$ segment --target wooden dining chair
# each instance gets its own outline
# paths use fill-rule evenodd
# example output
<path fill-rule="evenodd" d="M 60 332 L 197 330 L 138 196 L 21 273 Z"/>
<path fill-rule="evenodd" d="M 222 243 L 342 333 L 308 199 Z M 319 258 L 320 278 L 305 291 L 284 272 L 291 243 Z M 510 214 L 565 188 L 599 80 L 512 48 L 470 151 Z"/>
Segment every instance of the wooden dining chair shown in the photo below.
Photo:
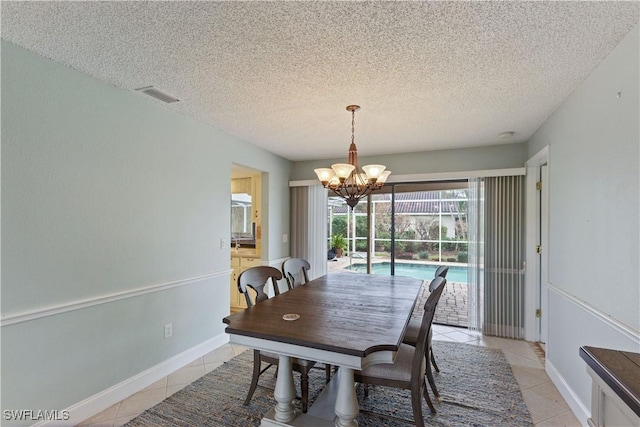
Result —
<path fill-rule="evenodd" d="M 420 319 L 412 318 L 407 326 L 404 338 L 403 339 L 403 343 L 411 345 L 415 347 L 418 341 L 418 335 L 421 323 Z M 425 355 L 429 364 L 430 362 L 436 372 L 440 372 L 438 365 L 437 365 L 431 344 L 432 338 L 432 333 L 431 329 L 428 338 L 428 344 L 427 348 L 429 353 Z M 444 265 L 439 267 L 434 273 L 434 280 L 431 281 L 429 285 L 429 290 L 431 293 L 437 285 L 435 282 L 435 278 L 441 277 L 445 279 L 449 269 L 449 267 Z M 433 392 L 437 400 L 440 396 L 435 383 L 430 367 L 427 372 L 429 376 L 428 379 Z"/>
<path fill-rule="evenodd" d="M 282 263 L 282 273 L 287 282 L 287 285 L 290 290 L 298 286 L 305 284 L 309 282 L 308 276 L 308 272 L 311 266 L 309 262 L 302 258 L 289 258 Z"/>
<path fill-rule="evenodd" d="M 431 332 L 428 338 L 429 342 L 429 353 L 430 351 L 429 357 L 432 365 L 436 372 L 440 372 L 434 356 L 433 349 L 431 345 L 432 334 Z M 447 274 L 450 266 L 440 265 L 434 274 L 434 278 L 441 277 L 446 279 Z M 432 285 L 430 283 L 429 289 L 431 293 L 432 290 Z"/>
<path fill-rule="evenodd" d="M 360 371 L 354 371 L 354 378 L 356 382 L 367 385 L 377 385 L 403 389 L 411 391 L 411 401 L 415 426 L 424 427 L 424 422 L 422 411 L 421 396 L 425 400 L 432 413 L 437 413 L 429 396 L 425 379 L 425 373 L 429 365 L 424 356 L 427 351 L 428 342 L 427 338 L 430 330 L 438 301 L 443 291 L 446 281 L 443 277 L 433 280 L 439 283 L 429 296 L 424 307 L 425 312 L 423 317 L 416 347 L 405 344 L 401 344 L 393 364 L 379 364 L 371 365 Z M 368 395 L 368 387 L 365 387 L 365 399 Z"/>
<path fill-rule="evenodd" d="M 436 270 L 434 274 L 434 278 L 437 277 L 441 277 L 446 278 L 449 268 L 449 266 L 444 265 L 440 265 Z"/>
<path fill-rule="evenodd" d="M 250 307 L 269 298 L 264 289 L 271 281 L 275 295 L 279 295 L 279 290 L 277 281 L 283 278 L 282 273 L 276 268 L 268 266 L 258 266 L 247 269 L 240 274 L 237 281 L 238 291 L 246 296 L 247 306 Z M 272 366 L 277 366 L 279 361 L 279 356 L 274 353 L 266 352 L 254 349 L 253 352 L 254 359 L 252 377 L 250 387 L 244 405 L 248 405 L 257 387 L 260 375 L 266 371 Z M 292 358 L 292 369 L 301 374 L 301 395 L 302 411 L 306 413 L 308 406 L 308 373 L 315 364 L 315 362 L 296 358 Z M 264 361 L 267 365 L 263 370 L 262 366 Z M 250 295 L 253 291 L 254 296 Z"/>

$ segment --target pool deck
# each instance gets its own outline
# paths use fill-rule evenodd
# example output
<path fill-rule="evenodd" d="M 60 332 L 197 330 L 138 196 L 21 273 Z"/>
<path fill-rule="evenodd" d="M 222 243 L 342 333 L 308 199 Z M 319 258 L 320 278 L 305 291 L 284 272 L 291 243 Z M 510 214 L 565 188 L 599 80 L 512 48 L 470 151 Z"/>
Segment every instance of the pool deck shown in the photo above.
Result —
<path fill-rule="evenodd" d="M 446 325 L 468 327 L 467 300 L 468 291 L 466 283 L 457 283 L 447 281 L 435 314 L 434 323 Z M 413 317 L 421 318 L 424 311 L 424 305 L 429 295 L 428 285 L 430 281 L 426 280 L 424 282 L 413 313 Z M 328 261 L 328 271 L 339 271 L 350 265 L 350 261 L 349 257 L 343 257 L 332 261 Z M 358 263 L 363 262 L 359 258 Z"/>

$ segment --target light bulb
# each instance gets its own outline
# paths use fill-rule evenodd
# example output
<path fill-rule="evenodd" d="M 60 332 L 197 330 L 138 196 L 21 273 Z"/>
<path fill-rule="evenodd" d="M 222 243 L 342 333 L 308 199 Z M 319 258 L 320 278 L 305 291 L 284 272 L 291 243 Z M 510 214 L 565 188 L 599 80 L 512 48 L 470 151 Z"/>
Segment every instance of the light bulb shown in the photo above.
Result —
<path fill-rule="evenodd" d="M 377 164 L 373 164 L 371 165 L 367 165 L 362 167 L 362 169 L 366 172 L 367 176 L 370 181 L 374 181 L 378 179 L 381 174 L 382 174 L 386 167 L 387 166 Z"/>
<path fill-rule="evenodd" d="M 331 167 L 335 173 L 338 178 L 342 181 L 346 179 L 351 173 L 355 168 L 355 166 L 350 164 L 333 164 Z"/>
<path fill-rule="evenodd" d="M 324 186 L 326 186 L 329 181 L 335 176 L 335 171 L 334 173 L 333 169 L 327 168 L 316 168 L 318 169 L 314 169 L 314 171 L 317 175 L 319 180 L 321 181 Z"/>

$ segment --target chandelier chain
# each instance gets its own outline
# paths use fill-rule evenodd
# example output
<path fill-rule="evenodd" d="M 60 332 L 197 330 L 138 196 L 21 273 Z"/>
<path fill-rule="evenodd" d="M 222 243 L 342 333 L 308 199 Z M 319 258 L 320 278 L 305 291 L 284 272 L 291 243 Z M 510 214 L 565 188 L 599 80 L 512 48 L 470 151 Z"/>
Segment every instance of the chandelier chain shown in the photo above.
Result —
<path fill-rule="evenodd" d="M 351 143 L 354 143 L 355 136 L 354 138 L 355 132 L 355 110 L 352 110 L 352 118 L 351 129 L 352 133 L 351 138 Z"/>

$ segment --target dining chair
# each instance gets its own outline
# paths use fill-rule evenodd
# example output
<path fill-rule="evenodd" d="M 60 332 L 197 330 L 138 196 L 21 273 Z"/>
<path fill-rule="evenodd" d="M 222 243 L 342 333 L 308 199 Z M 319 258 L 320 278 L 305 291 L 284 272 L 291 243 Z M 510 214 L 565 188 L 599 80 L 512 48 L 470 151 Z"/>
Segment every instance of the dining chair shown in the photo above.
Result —
<path fill-rule="evenodd" d="M 428 362 L 424 356 L 427 351 L 428 342 L 427 338 L 430 330 L 438 301 L 443 291 L 446 282 L 445 278 L 438 278 L 433 280 L 438 282 L 435 289 L 429 296 L 424 307 L 425 312 L 423 317 L 416 347 L 405 344 L 401 344 L 396 354 L 396 358 L 393 364 L 377 364 L 371 365 L 360 371 L 354 371 L 354 381 L 365 385 L 365 399 L 368 395 L 368 385 L 377 385 L 403 389 L 411 391 L 411 401 L 415 426 L 424 427 L 424 420 L 422 414 L 421 396 L 423 397 L 432 413 L 437 413 L 429 396 L 425 379 L 425 373 L 429 367 Z"/>
<path fill-rule="evenodd" d="M 434 278 L 437 277 L 441 277 L 446 278 L 449 268 L 449 266 L 444 265 L 440 265 L 436 270 L 434 274 Z"/>
<path fill-rule="evenodd" d="M 275 295 L 279 295 L 279 290 L 277 281 L 283 278 L 282 273 L 276 268 L 268 266 L 256 266 L 243 271 L 239 276 L 237 282 L 239 292 L 245 295 L 247 303 L 247 307 L 251 307 L 256 304 L 269 298 L 265 290 L 265 288 L 271 281 Z M 253 354 L 254 359 L 252 377 L 250 387 L 244 405 L 248 405 L 257 387 L 260 375 L 266 371 L 272 366 L 277 366 L 279 361 L 279 356 L 274 353 L 266 352 L 254 349 Z M 308 406 L 308 373 L 315 364 L 315 362 L 296 358 L 292 358 L 292 369 L 301 374 L 301 395 L 302 411 L 306 414 Z M 263 370 L 262 367 L 264 361 L 267 365 Z M 252 290 L 255 294 L 253 297 L 250 295 Z"/>
<path fill-rule="evenodd" d="M 417 343 L 421 323 L 420 319 L 412 318 L 407 326 L 404 338 L 403 339 L 403 343 L 411 345 L 415 347 Z M 440 372 L 439 368 L 436 362 L 431 343 L 432 339 L 432 331 L 430 330 L 428 338 L 428 344 L 427 348 L 429 353 L 424 355 L 431 364 L 436 372 Z M 445 279 L 450 267 L 443 265 L 436 269 L 434 275 L 434 280 L 431 281 L 429 285 L 429 290 L 431 293 L 437 285 L 435 282 L 435 278 L 441 277 Z M 429 376 L 428 379 L 433 392 L 436 399 L 439 399 L 440 395 L 435 384 L 431 370 L 430 368 L 427 372 Z"/>
<path fill-rule="evenodd" d="M 282 273 L 287 282 L 288 289 L 291 290 L 297 287 L 305 284 L 309 282 L 308 276 L 308 272 L 310 269 L 310 264 L 305 258 L 289 258 L 282 263 Z M 326 363 L 324 367 L 325 371 L 325 378 L 326 384 L 331 380 L 332 366 Z"/>
<path fill-rule="evenodd" d="M 296 287 L 309 282 L 308 276 L 308 272 L 310 268 L 310 263 L 306 260 L 302 258 L 289 258 L 282 263 L 282 273 L 287 282 L 287 285 L 290 290 Z"/>

